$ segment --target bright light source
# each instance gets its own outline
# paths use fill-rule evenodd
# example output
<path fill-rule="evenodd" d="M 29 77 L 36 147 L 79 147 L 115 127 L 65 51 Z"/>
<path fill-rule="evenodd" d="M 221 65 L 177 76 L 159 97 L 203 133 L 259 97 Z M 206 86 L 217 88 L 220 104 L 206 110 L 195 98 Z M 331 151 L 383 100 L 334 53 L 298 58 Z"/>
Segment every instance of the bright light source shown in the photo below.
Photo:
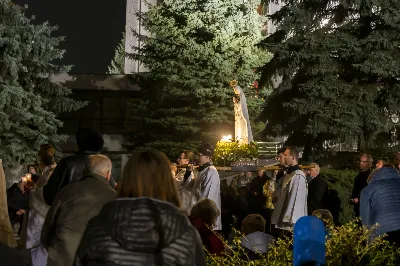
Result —
<path fill-rule="evenodd" d="M 228 136 L 223 136 L 221 140 L 225 142 L 231 142 L 232 140 L 232 136 L 230 135 L 226 135 Z"/>

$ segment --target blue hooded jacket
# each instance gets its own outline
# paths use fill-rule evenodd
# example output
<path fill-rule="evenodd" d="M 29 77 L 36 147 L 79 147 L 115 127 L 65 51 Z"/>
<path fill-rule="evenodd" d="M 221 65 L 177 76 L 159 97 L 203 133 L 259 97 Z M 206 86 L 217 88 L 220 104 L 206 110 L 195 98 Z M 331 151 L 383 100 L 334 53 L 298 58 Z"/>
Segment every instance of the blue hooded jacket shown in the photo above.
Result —
<path fill-rule="evenodd" d="M 376 224 L 379 224 L 375 234 L 382 235 L 389 232 L 400 230 L 400 174 L 396 169 L 385 167 L 373 172 L 370 184 L 362 190 L 360 200 L 360 214 L 363 225 L 370 228 Z"/>

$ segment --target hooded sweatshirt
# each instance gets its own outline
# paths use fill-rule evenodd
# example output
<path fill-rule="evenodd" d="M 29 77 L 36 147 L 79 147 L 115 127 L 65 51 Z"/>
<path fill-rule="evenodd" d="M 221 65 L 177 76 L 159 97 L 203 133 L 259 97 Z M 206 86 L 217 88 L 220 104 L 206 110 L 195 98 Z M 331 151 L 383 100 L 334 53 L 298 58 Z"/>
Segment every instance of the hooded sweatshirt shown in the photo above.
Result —
<path fill-rule="evenodd" d="M 362 190 L 360 200 L 360 213 L 362 224 L 369 228 L 370 228 L 377 223 L 379 224 L 375 234 L 381 235 L 390 232 L 400 230 L 400 174 L 396 169 L 384 167 L 376 171 L 372 176 L 371 182 Z"/>
<path fill-rule="evenodd" d="M 205 256 L 200 237 L 195 228 L 191 225 L 187 216 L 170 203 L 150 198 L 140 197 L 142 198 L 121 198 L 106 204 L 98 215 L 89 222 L 76 254 L 74 265 L 143 265 L 147 266 L 158 265 L 206 265 Z"/>
<path fill-rule="evenodd" d="M 259 231 L 257 231 L 247 235 L 241 239 L 241 243 L 244 248 L 252 252 L 253 254 L 251 255 L 255 255 L 266 254 L 270 249 L 270 247 L 274 245 L 274 238 L 271 236 L 267 234 L 263 233 Z M 254 256 L 249 256 L 250 261 Z"/>

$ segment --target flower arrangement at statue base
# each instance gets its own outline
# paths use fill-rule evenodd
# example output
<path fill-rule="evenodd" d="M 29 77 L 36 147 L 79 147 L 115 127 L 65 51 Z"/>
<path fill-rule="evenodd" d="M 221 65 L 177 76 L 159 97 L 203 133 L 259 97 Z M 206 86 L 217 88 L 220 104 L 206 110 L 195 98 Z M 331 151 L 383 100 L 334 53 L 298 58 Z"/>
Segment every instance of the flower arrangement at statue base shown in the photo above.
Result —
<path fill-rule="evenodd" d="M 326 265 L 331 266 L 350 266 L 361 265 L 366 266 L 399 265 L 400 257 L 400 249 L 392 245 L 381 236 L 371 241 L 374 230 L 359 226 L 355 220 L 342 226 L 337 226 L 327 225 L 326 250 Z M 293 239 L 279 239 L 267 254 L 261 255 L 259 260 L 248 261 L 243 251 L 244 247 L 240 247 L 240 238 L 236 238 L 233 243 L 240 248 L 235 250 L 231 249 L 225 256 L 208 255 L 207 262 L 208 265 L 225 265 L 229 266 L 244 265 L 293 266 Z"/>
<path fill-rule="evenodd" d="M 258 147 L 256 143 L 252 142 L 249 144 L 242 144 L 237 140 L 232 140 L 228 141 L 222 140 L 217 143 L 215 148 L 214 153 L 212 160 L 214 165 L 224 167 L 232 166 L 236 162 L 237 162 L 241 159 L 246 158 L 245 161 L 248 162 L 253 161 L 258 158 L 259 153 L 258 152 Z"/>

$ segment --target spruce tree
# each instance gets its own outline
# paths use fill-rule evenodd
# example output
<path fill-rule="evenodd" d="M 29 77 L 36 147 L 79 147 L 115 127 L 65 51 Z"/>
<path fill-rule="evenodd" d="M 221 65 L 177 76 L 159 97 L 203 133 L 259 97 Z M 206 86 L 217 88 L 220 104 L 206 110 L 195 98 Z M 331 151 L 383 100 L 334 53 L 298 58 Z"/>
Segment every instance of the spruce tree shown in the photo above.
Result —
<path fill-rule="evenodd" d="M 267 18 L 256 12 L 260 0 L 206 0 L 200 1 L 166 0 L 158 5 L 149 7 L 149 11 L 140 15 L 149 36 L 139 36 L 144 44 L 135 53 L 128 56 L 139 61 L 149 70 L 137 76 L 143 89 L 143 100 L 135 106 L 137 121 L 137 131 L 129 137 L 132 144 L 138 146 L 151 146 L 162 150 L 172 156 L 177 156 L 182 149 L 194 148 L 200 141 L 205 140 L 214 144 L 224 135 L 233 134 L 234 115 L 232 98 L 233 90 L 228 83 L 235 78 L 248 96 L 249 113 L 252 115 L 262 102 L 263 92 L 257 95 L 250 87 L 259 77 L 255 70 L 269 60 L 269 53 L 255 46 L 264 38 L 261 33 Z"/>
<path fill-rule="evenodd" d="M 120 42 L 116 48 L 114 57 L 112 61 L 111 60 L 111 64 L 108 68 L 108 74 L 124 74 L 125 54 L 125 32 Z"/>
<path fill-rule="evenodd" d="M 55 29 L 46 23 L 37 25 L 33 25 L 33 20 L 25 16 L 25 8 L 14 4 L 8 0 L 0 0 L 0 95 L 0 116 L 1 120 L 0 131 L 0 153 L 3 160 L 8 164 L 15 162 L 34 162 L 40 145 L 46 143 L 57 144 L 65 138 L 57 134 L 57 130 L 62 126 L 62 122 L 55 117 L 61 112 L 76 110 L 84 105 L 69 98 L 71 91 L 61 85 L 51 81 L 51 76 L 68 71 L 69 67 L 57 65 L 53 61 L 61 58 L 64 52 L 57 48 L 62 39 L 50 36 Z"/>
<path fill-rule="evenodd" d="M 273 59 L 264 66 L 261 85 L 274 83 L 279 84 L 267 100 L 262 117 L 267 123 L 265 133 L 272 135 L 289 136 L 288 143 L 305 147 L 308 155 L 313 151 L 322 150 L 324 141 L 329 140 L 340 141 L 359 138 L 362 149 L 372 146 L 378 134 L 387 132 L 393 125 L 386 113 L 398 115 L 400 106 L 398 89 L 400 65 L 400 58 L 396 55 L 399 51 L 399 17 L 390 15 L 400 11 L 398 2 L 390 1 L 338 1 L 290 0 L 285 2 L 285 6 L 271 17 L 278 25 L 278 30 L 263 42 L 263 46 L 274 54 Z"/>

